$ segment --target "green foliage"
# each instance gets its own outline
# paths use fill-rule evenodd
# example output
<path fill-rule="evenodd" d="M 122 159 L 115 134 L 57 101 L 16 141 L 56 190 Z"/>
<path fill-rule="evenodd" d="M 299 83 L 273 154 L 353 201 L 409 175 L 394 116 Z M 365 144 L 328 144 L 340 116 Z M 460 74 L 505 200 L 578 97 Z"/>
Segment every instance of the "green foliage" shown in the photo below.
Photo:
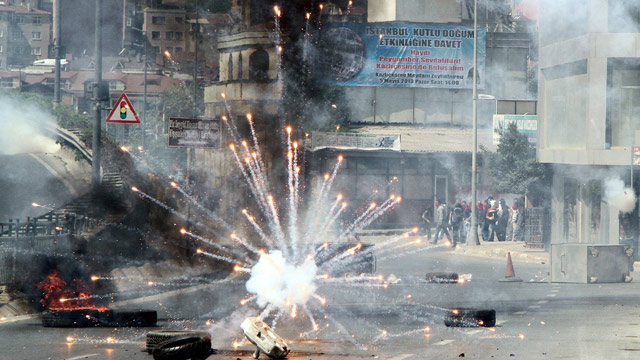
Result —
<path fill-rule="evenodd" d="M 533 198 L 540 200 L 544 199 L 548 193 L 552 178 L 552 170 L 549 164 L 545 164 L 537 162 L 536 157 L 536 150 L 534 146 L 528 142 L 528 137 L 518 131 L 516 125 L 512 123 L 508 127 L 502 137 L 495 154 L 489 153 L 483 154 L 489 157 L 488 169 L 494 180 L 493 186 L 496 191 L 504 193 L 527 194 Z"/>

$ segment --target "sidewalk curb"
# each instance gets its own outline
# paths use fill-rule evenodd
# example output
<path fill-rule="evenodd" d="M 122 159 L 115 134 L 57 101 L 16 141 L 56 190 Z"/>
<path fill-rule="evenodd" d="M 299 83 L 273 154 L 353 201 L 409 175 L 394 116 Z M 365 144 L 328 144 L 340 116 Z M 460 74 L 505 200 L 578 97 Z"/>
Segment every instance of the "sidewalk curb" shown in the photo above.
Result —
<path fill-rule="evenodd" d="M 511 253 L 512 259 L 515 261 L 531 263 L 538 263 L 547 264 L 549 261 L 549 254 L 541 252 L 538 254 L 519 251 L 513 251 L 506 249 L 497 248 L 491 249 L 486 246 L 481 245 L 473 247 L 469 247 L 465 246 L 459 246 L 455 248 L 456 253 L 473 256 L 496 258 L 501 258 L 506 259 L 508 253 Z M 640 262 L 637 268 L 640 269 Z"/>

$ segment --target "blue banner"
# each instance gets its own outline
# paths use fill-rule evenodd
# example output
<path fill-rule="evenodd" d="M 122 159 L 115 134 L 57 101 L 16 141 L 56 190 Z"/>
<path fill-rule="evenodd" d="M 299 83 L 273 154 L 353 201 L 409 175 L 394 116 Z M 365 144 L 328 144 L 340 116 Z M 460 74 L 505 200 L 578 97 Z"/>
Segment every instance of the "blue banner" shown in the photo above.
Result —
<path fill-rule="evenodd" d="M 420 87 L 428 88 L 471 89 L 473 84 L 473 51 L 474 29 L 461 26 L 408 23 L 397 23 L 331 23 L 323 25 L 319 46 L 318 65 L 323 81 L 332 85 L 349 86 Z M 483 88 L 486 51 L 486 30 L 478 29 L 478 87 Z"/>

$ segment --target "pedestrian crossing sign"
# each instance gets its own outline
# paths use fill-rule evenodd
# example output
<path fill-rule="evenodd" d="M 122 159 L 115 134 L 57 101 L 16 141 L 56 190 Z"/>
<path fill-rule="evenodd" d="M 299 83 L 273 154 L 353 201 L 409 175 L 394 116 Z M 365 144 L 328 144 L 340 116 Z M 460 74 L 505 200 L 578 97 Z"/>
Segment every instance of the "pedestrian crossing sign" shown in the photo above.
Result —
<path fill-rule="evenodd" d="M 106 121 L 108 123 L 140 123 L 140 120 L 131 103 L 125 93 L 123 93 L 114 105 Z"/>

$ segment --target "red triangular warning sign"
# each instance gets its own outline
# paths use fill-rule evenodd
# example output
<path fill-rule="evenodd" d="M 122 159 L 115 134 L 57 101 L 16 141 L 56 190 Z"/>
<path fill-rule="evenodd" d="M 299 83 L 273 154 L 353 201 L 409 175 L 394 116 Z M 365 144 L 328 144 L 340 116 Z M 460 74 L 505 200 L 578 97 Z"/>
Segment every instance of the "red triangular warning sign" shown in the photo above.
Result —
<path fill-rule="evenodd" d="M 131 103 L 125 93 L 123 93 L 115 104 L 106 121 L 108 123 L 140 123 L 140 120 Z"/>

